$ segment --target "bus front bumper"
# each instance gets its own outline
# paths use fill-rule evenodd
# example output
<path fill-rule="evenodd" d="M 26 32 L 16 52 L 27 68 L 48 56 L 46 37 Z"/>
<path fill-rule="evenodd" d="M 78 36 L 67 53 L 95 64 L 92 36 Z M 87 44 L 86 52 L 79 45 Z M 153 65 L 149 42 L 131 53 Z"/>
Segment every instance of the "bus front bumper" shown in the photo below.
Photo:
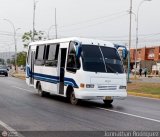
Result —
<path fill-rule="evenodd" d="M 108 98 L 115 99 L 125 99 L 127 97 L 127 93 L 126 90 L 111 91 L 104 91 L 106 92 L 102 91 L 104 92 L 100 91 L 90 91 L 78 90 L 80 91 L 75 91 L 75 94 L 76 98 L 81 99 L 89 100 L 94 99 L 104 99 L 108 97 Z"/>

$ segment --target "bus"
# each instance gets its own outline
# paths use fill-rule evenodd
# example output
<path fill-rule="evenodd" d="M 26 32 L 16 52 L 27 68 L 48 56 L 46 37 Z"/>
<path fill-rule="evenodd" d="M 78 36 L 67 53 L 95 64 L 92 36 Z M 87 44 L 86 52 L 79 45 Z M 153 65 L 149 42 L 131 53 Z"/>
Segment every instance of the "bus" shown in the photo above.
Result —
<path fill-rule="evenodd" d="M 74 37 L 72 38 L 67 38 L 41 41 L 33 42 L 29 44 L 26 62 L 26 82 L 29 86 L 33 86 L 37 91 L 40 96 L 44 96 L 48 94 L 52 94 L 62 96 L 67 98 L 70 102 L 70 103 L 75 105 L 81 100 L 90 100 L 101 99 L 107 105 L 112 103 L 114 99 L 123 99 L 127 97 L 127 93 L 126 89 L 127 85 L 126 76 L 123 65 L 123 61 L 118 52 L 119 46 L 113 44 L 113 43 L 101 40 Z"/>

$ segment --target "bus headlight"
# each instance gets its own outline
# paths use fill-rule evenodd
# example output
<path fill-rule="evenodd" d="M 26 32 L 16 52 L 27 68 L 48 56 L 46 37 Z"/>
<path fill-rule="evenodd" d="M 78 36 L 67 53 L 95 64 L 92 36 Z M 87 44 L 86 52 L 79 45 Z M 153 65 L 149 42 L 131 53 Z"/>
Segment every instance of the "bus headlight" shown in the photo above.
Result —
<path fill-rule="evenodd" d="M 86 84 L 86 88 L 94 88 L 94 84 Z"/>
<path fill-rule="evenodd" d="M 119 89 L 126 89 L 126 86 L 119 86 Z"/>

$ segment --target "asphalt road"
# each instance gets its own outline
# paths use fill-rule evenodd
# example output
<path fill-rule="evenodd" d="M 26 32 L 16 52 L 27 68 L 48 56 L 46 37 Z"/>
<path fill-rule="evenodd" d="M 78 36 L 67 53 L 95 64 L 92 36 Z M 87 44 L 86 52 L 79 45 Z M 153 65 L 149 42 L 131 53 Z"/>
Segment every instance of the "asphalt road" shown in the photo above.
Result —
<path fill-rule="evenodd" d="M 160 100 L 156 99 L 152 99 L 130 96 L 129 96 L 124 100 L 118 100 L 114 101 L 113 105 L 107 107 L 103 105 L 103 101 L 84 101 L 79 105 L 75 106 L 68 103 L 66 101 L 63 97 L 51 96 L 43 98 L 39 96 L 33 88 L 26 85 L 25 81 L 16 78 L 8 77 L 0 77 L 0 130 L 7 126 L 14 130 L 23 133 L 21 134 L 27 137 L 29 132 L 21 132 L 24 131 L 160 131 Z M 68 136 L 72 136 L 74 133 L 66 132 L 57 132 L 57 134 L 63 133 Z M 34 137 L 40 133 L 42 136 L 42 132 L 34 132 Z M 94 134 L 93 136 L 97 136 L 98 132 L 88 132 Z M 100 134 L 104 136 L 104 133 L 100 132 Z M 87 134 L 87 132 L 84 133 Z"/>

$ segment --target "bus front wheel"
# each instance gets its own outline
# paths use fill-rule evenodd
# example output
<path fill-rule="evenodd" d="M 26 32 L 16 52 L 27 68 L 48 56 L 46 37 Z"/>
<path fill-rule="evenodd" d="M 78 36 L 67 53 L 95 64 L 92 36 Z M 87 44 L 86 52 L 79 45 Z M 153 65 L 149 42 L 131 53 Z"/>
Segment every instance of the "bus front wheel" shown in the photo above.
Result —
<path fill-rule="evenodd" d="M 69 97 L 70 103 L 73 105 L 77 105 L 79 102 L 79 98 L 78 100 L 75 96 L 75 92 L 73 91 L 71 91 Z"/>

